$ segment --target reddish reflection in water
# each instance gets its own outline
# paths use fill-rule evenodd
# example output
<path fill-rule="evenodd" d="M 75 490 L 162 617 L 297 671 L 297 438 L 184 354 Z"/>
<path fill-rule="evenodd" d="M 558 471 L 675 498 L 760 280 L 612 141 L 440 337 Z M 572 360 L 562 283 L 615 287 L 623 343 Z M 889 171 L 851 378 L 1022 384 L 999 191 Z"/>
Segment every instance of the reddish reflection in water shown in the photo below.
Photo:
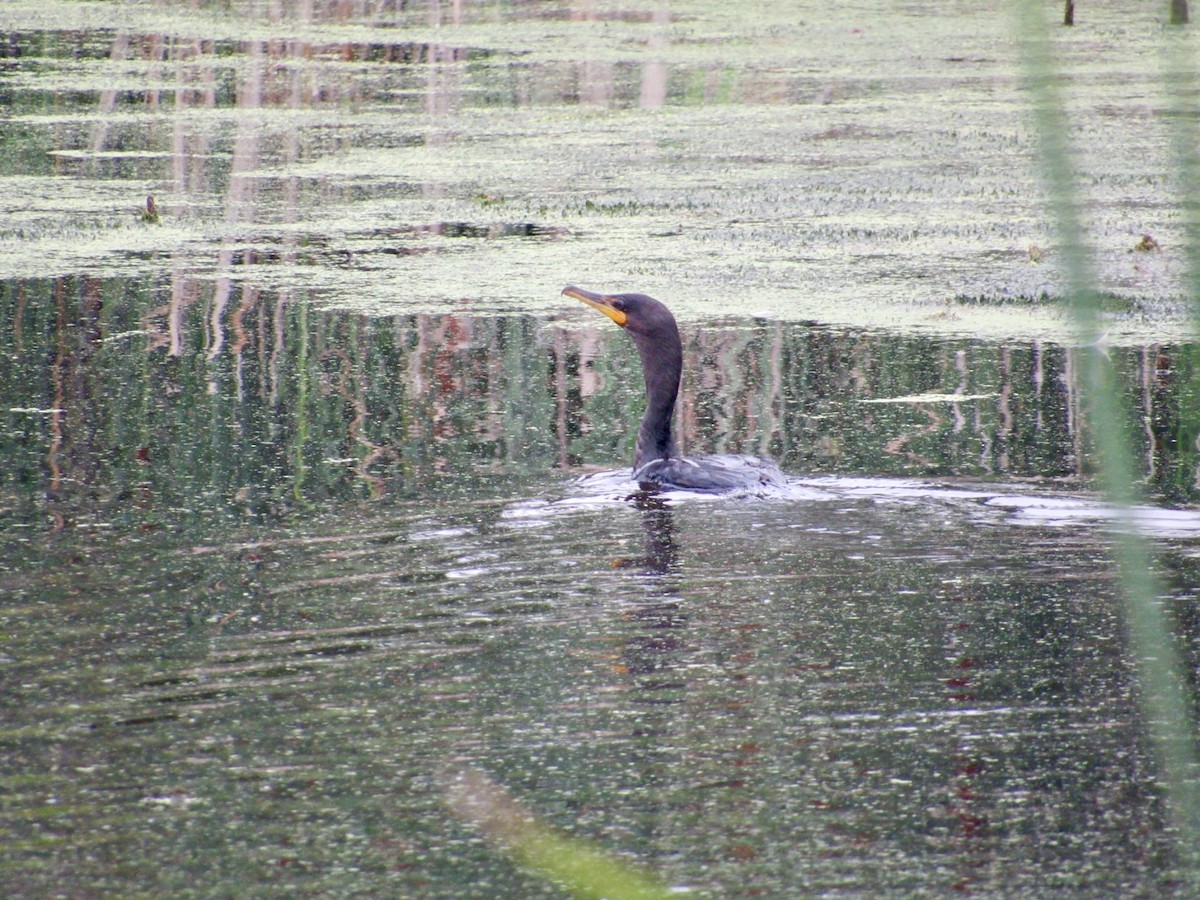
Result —
<path fill-rule="evenodd" d="M 190 485 L 234 505 L 271 493 L 273 505 L 303 498 L 308 490 L 378 497 L 447 475 L 485 478 L 490 473 L 625 468 L 643 401 L 640 368 L 618 329 L 569 328 L 533 317 L 473 317 L 453 312 L 380 318 L 314 309 L 291 291 L 272 292 L 237 277 L 238 267 L 255 265 L 249 254 L 215 282 L 177 270 L 149 282 L 67 278 L 0 285 L 13 360 L 0 389 L 8 408 L 25 411 L 21 430 L 6 433 L 11 478 L 31 504 L 78 495 L 96 502 L 136 489 L 143 502 L 173 494 L 172 483 Z M 734 322 L 685 328 L 684 380 L 677 425 L 681 447 L 689 453 L 747 453 L 775 457 L 793 476 L 818 473 L 1071 479 L 1081 476 L 1082 413 L 1073 350 L 1044 343 L 998 346 L 964 340 L 893 337 L 782 323 Z M 1174 388 L 1189 381 L 1190 349 L 1159 346 L 1112 353 L 1134 387 L 1129 398 L 1142 427 L 1144 477 L 1170 500 L 1193 497 L 1197 448 L 1178 439 L 1186 398 Z M 230 466 L 209 467 L 203 443 L 214 422 L 220 423 Z"/>

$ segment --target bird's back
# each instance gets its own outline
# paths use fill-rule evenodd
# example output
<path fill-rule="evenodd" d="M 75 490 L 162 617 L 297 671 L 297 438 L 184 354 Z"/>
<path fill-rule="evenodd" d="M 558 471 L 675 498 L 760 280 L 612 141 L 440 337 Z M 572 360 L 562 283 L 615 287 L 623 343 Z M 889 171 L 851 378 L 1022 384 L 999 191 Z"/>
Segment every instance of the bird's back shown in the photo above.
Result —
<path fill-rule="evenodd" d="M 689 458 L 677 457 L 655 459 L 635 471 L 632 478 L 641 484 L 661 489 L 676 489 L 709 493 L 722 493 L 743 490 L 754 492 L 767 488 L 781 488 L 786 486 L 786 478 L 774 461 L 743 455 L 720 455 Z"/>

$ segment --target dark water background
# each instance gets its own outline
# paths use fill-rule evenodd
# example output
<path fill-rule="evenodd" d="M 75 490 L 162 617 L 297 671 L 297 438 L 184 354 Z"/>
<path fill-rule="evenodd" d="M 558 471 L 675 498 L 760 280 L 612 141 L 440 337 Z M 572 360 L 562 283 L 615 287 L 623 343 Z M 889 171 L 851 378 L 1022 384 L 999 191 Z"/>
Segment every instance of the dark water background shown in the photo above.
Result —
<path fill-rule="evenodd" d="M 203 296 L 172 321 L 152 286 L 77 278 L 5 284 L 4 669 L 5 882 L 16 892 L 188 892 L 357 892 L 420 896 L 534 896 L 547 892 L 447 813 L 442 782 L 458 766 L 484 769 L 557 827 L 596 840 L 702 892 L 933 891 L 1172 890 L 1172 865 L 1102 528 L 1084 488 L 1070 350 L 1050 344 L 1004 346 L 754 321 L 715 323 L 689 333 L 682 425 L 689 450 L 771 452 L 799 479 L 785 498 L 625 503 L 630 487 L 596 491 L 581 468 L 626 459 L 641 396 L 635 358 L 618 330 L 524 316 L 405 315 L 377 319 L 258 297 L 241 302 L 218 342 Z M 1196 461 L 1175 451 L 1174 361 L 1191 348 L 1121 351 L 1144 422 L 1145 475 L 1173 497 Z M 1183 634 L 1194 634 L 1197 520 L 1188 513 L 1155 532 Z M 876 404 L 872 399 L 956 394 L 977 399 Z"/>
<path fill-rule="evenodd" d="M 1090 460 L 1077 347 L 1056 317 L 1053 261 L 1034 263 L 1044 240 L 1007 39 L 969 3 L 892 12 L 859 3 L 826 14 L 769 3 L 735 23 L 723 6 L 598 10 L 569 3 L 128 6 L 124 24 L 77 4 L 11 4 L 0 72 L 0 677 L 0 887 L 6 896 L 560 896 L 451 812 L 445 785 L 463 770 L 484 771 L 547 823 L 706 896 L 897 895 L 1182 896 Z M 1083 120 L 1092 205 L 1113 332 L 1104 349 L 1120 374 L 1152 539 L 1182 653 L 1197 670 L 1197 348 L 1172 321 L 1178 216 L 1157 206 L 1170 185 L 1151 159 L 1160 118 L 1144 66 L 1118 65 L 1159 32 L 1100 3 L 1064 46 Z M 682 313 L 686 373 L 678 427 L 686 451 L 771 454 L 794 481 L 773 498 L 636 498 L 621 478 L 643 403 L 636 356 L 622 333 L 556 292 L 590 275 L 661 293 Z M 1120 85 L 1123 102 L 1087 93 L 1090 84 Z M 1162 239 L 1160 251 L 1130 249 L 1145 229 Z M 160 222 L 140 218 L 146 193 L 158 197 Z"/>

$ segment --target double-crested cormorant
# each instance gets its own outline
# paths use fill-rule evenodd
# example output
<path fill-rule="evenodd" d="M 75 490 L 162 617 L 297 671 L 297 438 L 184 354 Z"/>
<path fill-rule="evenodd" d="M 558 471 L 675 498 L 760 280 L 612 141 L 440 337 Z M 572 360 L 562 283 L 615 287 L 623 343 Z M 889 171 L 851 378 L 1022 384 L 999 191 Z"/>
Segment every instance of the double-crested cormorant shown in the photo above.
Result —
<path fill-rule="evenodd" d="M 561 292 L 604 313 L 632 337 L 641 357 L 647 397 L 647 407 L 639 428 L 633 467 L 633 479 L 646 487 L 697 491 L 713 493 L 785 486 L 787 481 L 774 461 L 742 455 L 727 455 L 690 458 L 680 456 L 672 435 L 672 417 L 679 389 L 682 366 L 682 346 L 676 322 L 669 310 L 657 299 L 638 293 L 603 295 L 569 285 Z"/>

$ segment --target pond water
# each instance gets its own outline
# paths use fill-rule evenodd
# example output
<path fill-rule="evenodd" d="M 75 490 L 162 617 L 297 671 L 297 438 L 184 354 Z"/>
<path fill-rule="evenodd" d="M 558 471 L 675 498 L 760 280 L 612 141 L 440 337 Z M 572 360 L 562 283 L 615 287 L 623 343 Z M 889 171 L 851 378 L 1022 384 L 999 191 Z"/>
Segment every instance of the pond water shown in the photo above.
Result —
<path fill-rule="evenodd" d="M 600 4 L 129 4 L 119 24 L 105 5 L 13 2 L 0 11 L 9 37 L 0 58 L 0 530 L 0 882 L 4 895 L 556 897 L 563 889 L 515 859 L 456 797 L 454 785 L 494 783 L 545 824 L 700 896 L 906 895 L 1185 896 L 1137 681 L 1102 504 L 1094 492 L 1079 348 L 1058 308 L 1053 246 L 1043 227 L 1011 39 L 973 4 L 815 10 L 760 3 L 743 20 L 721 5 Z M 1076 32 L 1057 37 L 1077 86 L 1084 155 L 1110 332 L 1103 349 L 1119 373 L 1146 500 L 1134 520 L 1152 544 L 1185 661 L 1196 672 L 1200 613 L 1198 354 L 1182 304 L 1181 216 L 1162 170 L 1162 109 L 1140 57 L 1163 36 L 1148 13 L 1089 3 Z M 626 480 L 643 394 L 636 353 L 619 328 L 557 293 L 568 282 L 655 292 L 681 314 L 685 375 L 677 428 L 685 451 L 772 455 L 790 478 L 769 497 L 649 496 Z M 1088 92 L 1099 73 L 1130 105 Z M 1150 231 L 1160 249 L 1132 249 Z"/>
<path fill-rule="evenodd" d="M 1173 868 L 1103 530 L 1103 509 L 1083 488 L 1070 349 L 882 335 L 758 321 L 714 323 L 688 333 L 682 427 L 689 450 L 772 452 L 794 476 L 788 492 L 772 498 L 638 498 L 624 468 L 640 401 L 640 373 L 625 336 L 592 320 L 409 314 L 384 319 L 310 308 L 263 294 L 240 304 L 223 339 L 211 333 L 213 288 L 174 320 L 154 284 L 75 278 L 4 284 L 0 297 L 10 342 L 5 382 L 4 627 L 4 884 L 17 893 L 150 891 L 353 893 L 419 896 L 538 896 L 554 890 L 505 859 L 447 811 L 446 772 L 478 768 L 505 785 L 549 823 L 651 866 L 671 883 L 706 893 L 1025 891 L 1172 890 Z M 1189 359 L 1190 347 L 1120 353 L 1144 402 L 1146 475 L 1177 494 L 1197 463 L 1171 443 L 1170 359 Z M 1181 623 L 1194 634 L 1200 517 L 1182 508 L 1149 520 Z"/>

